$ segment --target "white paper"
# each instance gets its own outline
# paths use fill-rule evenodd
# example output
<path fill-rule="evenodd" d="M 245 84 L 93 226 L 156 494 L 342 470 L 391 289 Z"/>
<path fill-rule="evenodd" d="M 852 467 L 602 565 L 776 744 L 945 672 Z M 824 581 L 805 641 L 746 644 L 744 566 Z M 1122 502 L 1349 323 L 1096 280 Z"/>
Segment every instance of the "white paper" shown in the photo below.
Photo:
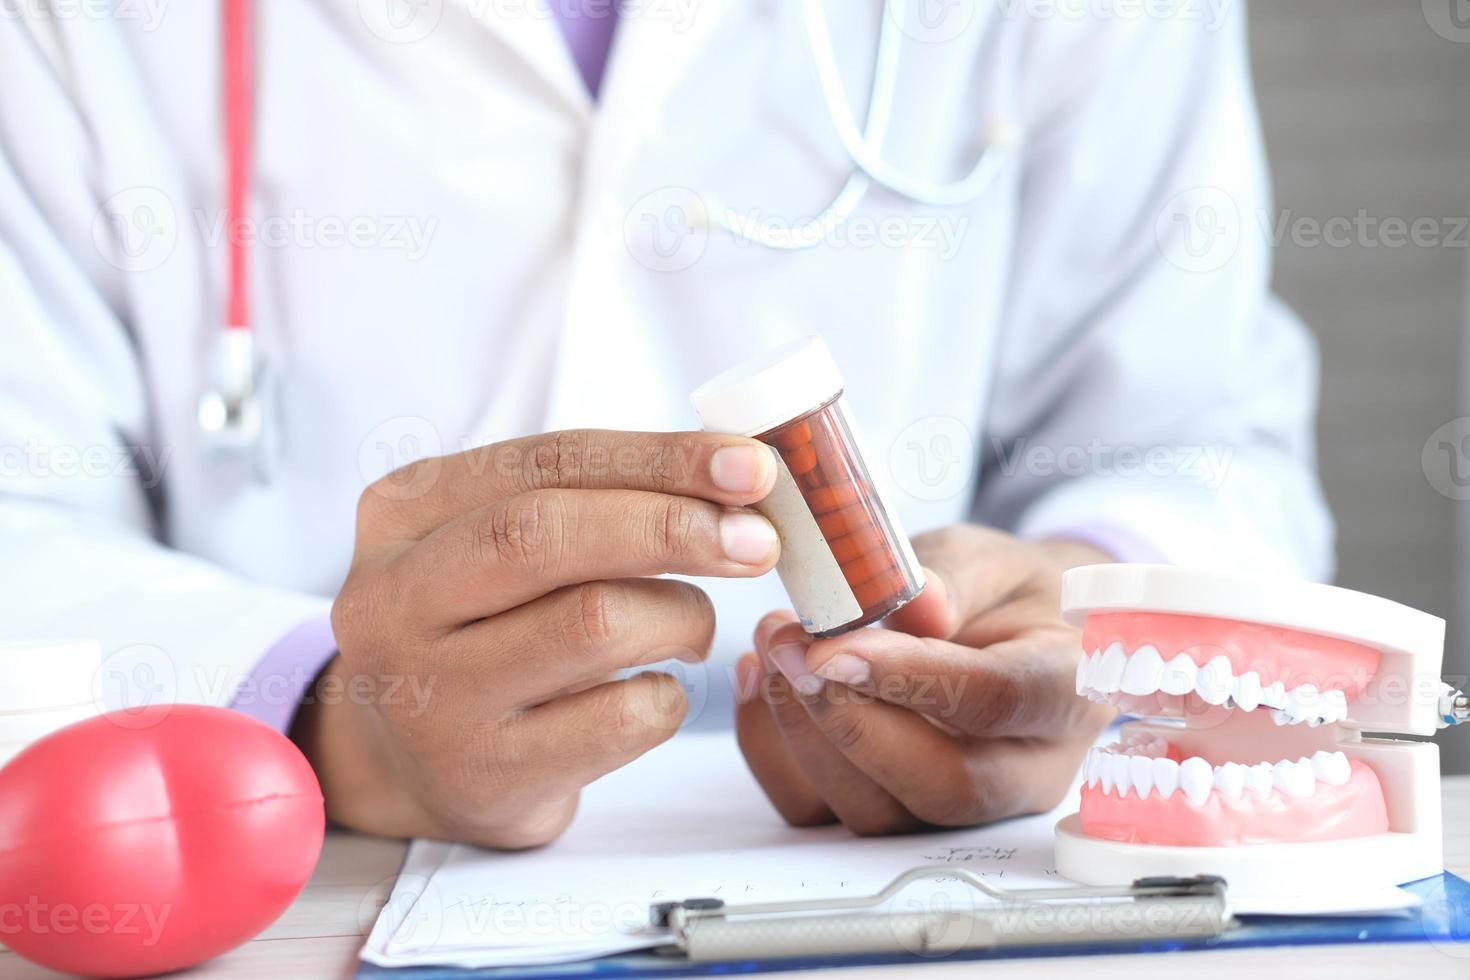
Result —
<path fill-rule="evenodd" d="M 1055 812 L 976 829 L 900 837 L 859 839 L 840 827 L 792 829 L 780 820 L 746 769 L 730 732 L 684 734 L 588 788 L 572 829 L 548 848 L 522 853 L 499 853 L 427 841 L 413 843 L 400 878 L 361 955 L 381 966 L 436 964 L 473 968 L 573 961 L 650 947 L 669 938 L 647 925 L 651 902 L 715 896 L 731 904 L 872 893 L 915 864 L 950 863 L 973 870 L 1005 887 L 1065 886 L 1052 865 L 1053 826 L 1059 817 L 1078 808 L 1077 790 Z M 1392 887 L 1348 895 L 1231 897 L 1239 912 L 1333 914 L 1410 908 L 1417 899 Z M 985 901 L 959 883 L 925 882 L 914 885 L 895 900 L 895 907 L 911 909 Z"/>

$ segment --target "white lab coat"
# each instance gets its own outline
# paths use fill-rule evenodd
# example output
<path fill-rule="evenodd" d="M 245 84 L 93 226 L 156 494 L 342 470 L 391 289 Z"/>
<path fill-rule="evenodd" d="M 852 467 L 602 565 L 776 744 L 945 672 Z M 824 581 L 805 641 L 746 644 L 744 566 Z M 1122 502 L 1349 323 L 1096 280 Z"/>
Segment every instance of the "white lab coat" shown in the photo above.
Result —
<path fill-rule="evenodd" d="M 0 638 L 95 636 L 155 696 L 226 703 L 266 648 L 296 622 L 326 610 L 351 557 L 355 501 L 367 483 L 416 456 L 562 427 L 694 428 L 687 392 L 728 365 L 800 333 L 823 333 L 846 376 L 851 406 L 909 533 L 971 518 L 1031 536 L 1107 531 L 1171 561 L 1322 577 L 1330 572 L 1331 530 L 1312 466 L 1315 353 L 1302 327 L 1269 296 L 1270 253 L 1257 225 L 1270 205 L 1238 5 L 1208 24 L 1193 1 L 1172 18 L 1028 16 L 1019 2 L 949 5 L 966 23 L 910 23 L 885 157 L 924 174 L 950 178 L 967 170 L 986 134 L 1011 130 L 1021 139 L 991 190 L 960 208 L 927 208 L 878 188 L 822 248 L 782 253 L 680 223 L 704 199 L 786 224 L 822 209 L 850 170 L 823 105 L 797 3 L 649 0 L 626 10 L 595 107 L 540 2 L 313 0 L 260 4 L 255 216 L 253 296 L 259 345 L 277 373 L 283 414 L 275 481 L 255 483 L 243 462 L 210 458 L 194 422 L 221 319 L 225 281 L 218 3 L 118 2 L 110 19 L 25 5 L 0 27 Z M 760 612 L 786 604 L 774 578 L 709 584 L 720 619 L 716 664 L 741 651 Z M 864 106 L 881 5 L 847 0 L 830 19 L 849 100 Z M 1216 206 L 1210 228 L 1179 225 L 1176 200 Z M 1208 230 L 1223 230 L 1227 262 L 1209 253 Z"/>

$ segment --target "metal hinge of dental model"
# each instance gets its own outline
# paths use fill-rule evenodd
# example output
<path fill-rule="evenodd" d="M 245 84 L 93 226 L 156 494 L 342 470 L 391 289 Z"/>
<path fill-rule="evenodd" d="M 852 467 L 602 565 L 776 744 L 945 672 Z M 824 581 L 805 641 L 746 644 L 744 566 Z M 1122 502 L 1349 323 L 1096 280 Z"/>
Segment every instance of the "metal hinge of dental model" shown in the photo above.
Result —
<path fill-rule="evenodd" d="M 1456 689 L 1445 683 L 1439 703 L 1439 712 L 1442 722 L 1442 727 L 1449 727 L 1470 721 L 1470 695 Z"/>

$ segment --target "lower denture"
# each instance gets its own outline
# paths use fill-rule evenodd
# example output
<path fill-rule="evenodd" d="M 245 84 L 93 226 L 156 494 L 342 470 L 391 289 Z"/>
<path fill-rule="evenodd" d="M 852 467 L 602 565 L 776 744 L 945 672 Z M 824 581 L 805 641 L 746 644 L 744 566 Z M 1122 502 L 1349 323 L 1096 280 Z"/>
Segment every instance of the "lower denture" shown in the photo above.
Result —
<path fill-rule="evenodd" d="M 1213 785 L 1197 802 L 1181 785 L 1166 793 L 1154 787 L 1152 775 L 1145 779 L 1146 787 L 1139 787 L 1136 780 L 1122 792 L 1100 780 L 1083 785 L 1080 817 L 1083 831 L 1088 837 L 1131 843 L 1176 846 L 1223 846 L 1263 843 L 1290 843 L 1341 839 L 1387 832 L 1389 825 L 1382 788 L 1375 772 L 1361 761 L 1349 760 L 1349 778 L 1339 783 L 1317 782 L 1301 791 L 1275 784 L 1262 793 L 1259 767 L 1253 777 L 1248 766 L 1231 767 L 1227 781 L 1235 782 L 1231 792 Z M 1178 757 L 1171 744 L 1160 757 L 1157 745 L 1146 755 L 1126 756 L 1133 770 L 1142 773 L 1147 767 L 1132 760 Z M 1196 758 L 1184 761 L 1197 769 L 1208 764 Z"/>

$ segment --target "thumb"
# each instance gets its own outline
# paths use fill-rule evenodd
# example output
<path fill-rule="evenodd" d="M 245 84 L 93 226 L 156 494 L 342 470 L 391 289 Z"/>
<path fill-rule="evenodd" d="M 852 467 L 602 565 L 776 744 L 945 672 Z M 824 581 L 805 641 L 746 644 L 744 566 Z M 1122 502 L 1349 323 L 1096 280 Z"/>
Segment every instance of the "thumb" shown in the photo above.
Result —
<path fill-rule="evenodd" d="M 925 566 L 923 572 L 925 584 L 920 594 L 885 620 L 884 627 L 918 637 L 948 639 L 959 627 L 958 617 L 951 605 L 951 593 L 941 574 Z"/>
<path fill-rule="evenodd" d="M 1017 550 L 1018 540 L 1005 533 L 975 525 L 959 524 L 915 536 L 912 547 L 924 566 L 926 585 L 921 594 L 886 620 L 885 627 L 916 636 L 951 640 L 968 622 L 1009 600 L 1025 581 L 1030 569 Z"/>

